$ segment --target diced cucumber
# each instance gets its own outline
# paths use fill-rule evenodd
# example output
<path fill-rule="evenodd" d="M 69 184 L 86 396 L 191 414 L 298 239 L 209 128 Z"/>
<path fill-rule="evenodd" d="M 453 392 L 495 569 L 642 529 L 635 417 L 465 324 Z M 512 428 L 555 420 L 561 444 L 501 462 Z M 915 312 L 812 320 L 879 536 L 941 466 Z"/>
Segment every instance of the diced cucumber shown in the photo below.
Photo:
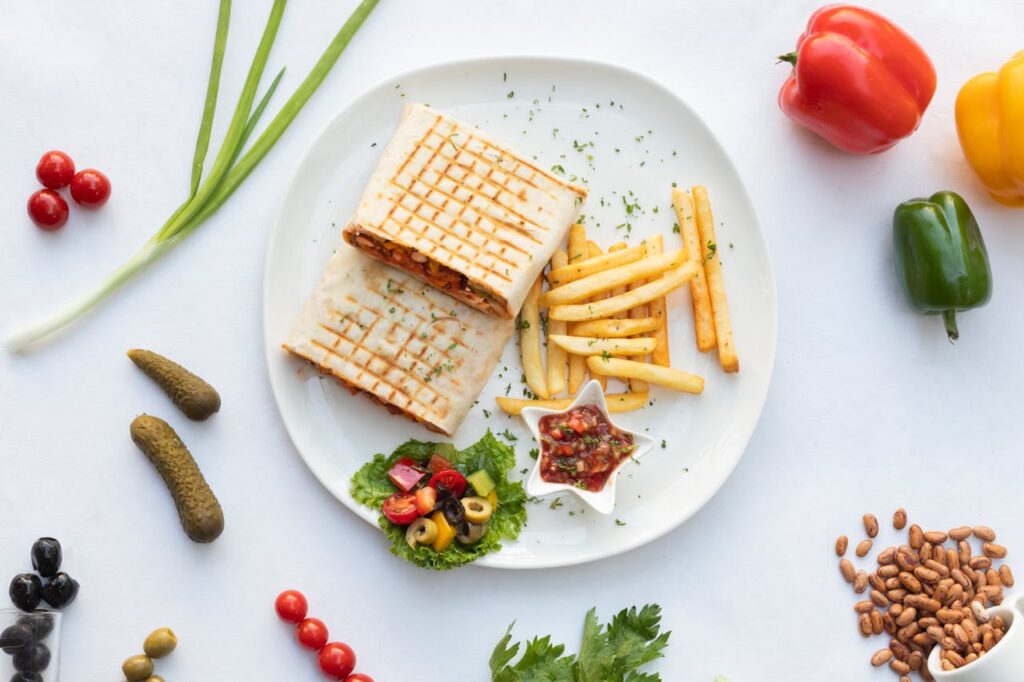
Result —
<path fill-rule="evenodd" d="M 467 482 L 471 484 L 479 497 L 486 497 L 490 492 L 494 490 L 495 485 L 492 479 L 486 470 L 482 469 L 473 473 L 466 477 Z"/>

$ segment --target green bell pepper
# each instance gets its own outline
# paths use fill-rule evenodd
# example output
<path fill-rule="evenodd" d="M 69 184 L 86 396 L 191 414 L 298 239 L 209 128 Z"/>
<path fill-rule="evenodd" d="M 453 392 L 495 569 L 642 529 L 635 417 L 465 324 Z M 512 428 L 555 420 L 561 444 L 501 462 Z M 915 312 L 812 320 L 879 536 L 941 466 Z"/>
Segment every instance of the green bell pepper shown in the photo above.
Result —
<path fill-rule="evenodd" d="M 916 311 L 923 314 L 942 314 L 949 341 L 955 341 L 959 336 L 956 320 L 956 312 L 983 306 L 990 300 L 992 292 L 992 275 L 984 242 L 977 221 L 964 199 L 953 191 L 939 191 L 927 198 L 915 198 L 901 204 L 894 210 L 893 225 L 896 270 L 910 305 Z"/>

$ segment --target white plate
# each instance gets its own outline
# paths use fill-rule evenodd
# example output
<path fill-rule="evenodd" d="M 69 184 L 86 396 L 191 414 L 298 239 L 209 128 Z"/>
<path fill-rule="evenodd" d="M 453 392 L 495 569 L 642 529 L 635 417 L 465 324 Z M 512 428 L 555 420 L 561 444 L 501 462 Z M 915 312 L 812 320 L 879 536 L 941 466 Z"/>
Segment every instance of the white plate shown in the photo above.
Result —
<path fill-rule="evenodd" d="M 281 203 L 268 249 L 264 287 L 264 333 L 271 383 L 283 420 L 302 458 L 328 490 L 365 520 L 375 524 L 377 512 L 357 505 L 347 492 L 351 475 L 376 452 L 388 452 L 408 438 L 431 440 L 438 436 L 346 391 L 279 348 L 306 297 L 313 289 L 370 174 L 406 103 L 421 101 L 483 129 L 549 168 L 558 164 L 592 192 L 583 209 L 591 236 L 605 247 L 625 236 L 627 222 L 631 225 L 630 244 L 658 230 L 665 234 L 666 249 L 681 247 L 670 202 L 670 185 L 706 184 L 710 192 L 741 368 L 739 375 L 722 374 L 715 353 L 701 354 L 695 349 L 688 291 L 678 291 L 669 298 L 672 365 L 707 377 L 703 396 L 682 395 L 654 388 L 654 407 L 616 417 L 622 425 L 666 441 L 640 463 L 622 469 L 615 513 L 602 517 L 567 495 L 554 510 L 551 499 L 529 505 L 529 521 L 518 541 L 476 563 L 501 568 L 537 568 L 582 563 L 623 552 L 655 539 L 689 518 L 714 495 L 736 466 L 758 420 L 769 385 L 776 345 L 776 300 L 774 278 L 765 240 L 751 202 L 733 165 L 708 128 L 684 102 L 649 77 L 612 65 L 560 57 L 495 57 L 430 66 L 384 81 L 353 101 L 320 134 L 302 160 Z M 513 343 L 454 440 L 460 448 L 478 439 L 487 428 L 517 436 L 518 478 L 530 469 L 530 436 L 518 419 L 505 416 L 493 404 L 496 394 L 522 394 L 517 347 Z M 623 199 L 639 206 L 628 215 Z"/>

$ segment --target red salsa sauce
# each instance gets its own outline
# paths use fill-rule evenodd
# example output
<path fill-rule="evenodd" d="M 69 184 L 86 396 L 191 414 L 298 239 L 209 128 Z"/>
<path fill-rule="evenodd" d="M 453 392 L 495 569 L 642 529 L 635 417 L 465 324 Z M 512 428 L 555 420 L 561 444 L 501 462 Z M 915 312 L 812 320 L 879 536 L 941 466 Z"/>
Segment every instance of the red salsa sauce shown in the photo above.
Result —
<path fill-rule="evenodd" d="M 541 419 L 539 425 L 541 440 L 541 478 L 548 482 L 570 484 L 593 493 L 602 490 L 609 476 L 622 461 L 630 457 L 636 449 L 632 436 L 620 430 L 610 423 L 595 405 L 585 404 L 576 407 L 564 413 L 546 416 Z"/>

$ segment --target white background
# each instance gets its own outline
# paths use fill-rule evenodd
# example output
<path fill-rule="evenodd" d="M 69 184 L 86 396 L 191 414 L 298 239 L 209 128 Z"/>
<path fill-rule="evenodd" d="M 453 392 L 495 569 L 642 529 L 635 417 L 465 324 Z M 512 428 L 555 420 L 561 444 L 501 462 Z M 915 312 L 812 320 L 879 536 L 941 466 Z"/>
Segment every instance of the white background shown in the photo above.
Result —
<path fill-rule="evenodd" d="M 282 141 L 229 203 L 192 238 L 65 337 L 33 356 L 0 358 L 0 582 L 28 568 L 28 548 L 37 536 L 54 534 L 66 544 L 66 569 L 83 583 L 80 598 L 66 613 L 62 667 L 66 682 L 118 679 L 120 663 L 152 628 L 169 624 L 181 638 L 180 650 L 157 668 L 168 680 L 317 680 L 314 664 L 272 612 L 273 599 L 284 587 L 302 588 L 334 635 L 355 647 L 362 669 L 379 680 L 486 680 L 489 651 L 513 619 L 520 637 L 549 633 L 576 649 L 583 613 L 595 604 L 603 617 L 627 605 L 659 602 L 673 639 L 658 669 L 667 681 L 702 681 L 724 672 L 734 681 L 895 679 L 889 671 L 870 671 L 866 658 L 883 642 L 863 643 L 831 550 L 837 532 L 859 539 L 859 516 L 869 510 L 887 519 L 899 504 L 926 528 L 988 521 L 1013 552 L 1024 545 L 1019 506 L 1023 471 L 1021 406 L 1024 276 L 1024 213 L 992 204 L 966 169 L 956 141 L 951 107 L 959 86 L 974 73 L 995 68 L 1018 50 L 1024 7 L 1015 1 L 872 2 L 919 40 L 934 59 L 940 84 L 920 131 L 883 155 L 853 159 L 792 126 L 774 103 L 788 69 L 773 58 L 790 49 L 818 2 L 419 2 L 384 0 Z M 277 416 L 264 369 L 260 313 L 263 258 L 273 209 L 301 151 L 330 116 L 364 88 L 392 74 L 424 63 L 494 53 L 562 54 L 612 60 L 649 73 L 680 93 L 706 120 L 739 166 L 765 227 L 777 270 L 780 311 L 778 358 L 768 402 L 747 454 L 720 494 L 690 522 L 655 543 L 623 556 L 580 567 L 519 573 L 472 568 L 432 575 L 386 554 L 379 533 L 336 502 L 302 465 Z M 215 2 L 8 2 L 0 22 L 0 328 L 5 331 L 92 285 L 136 249 L 175 207 L 186 190 L 216 15 Z M 937 319 L 916 318 L 902 302 L 892 270 L 889 221 L 896 203 L 946 187 L 964 193 L 982 224 L 995 275 L 995 297 L 985 309 L 961 315 L 961 342 L 948 344 Z M 202 463 L 227 512 L 228 531 L 212 546 L 195 546 L 181 532 L 164 486 L 128 438 L 128 424 L 138 412 L 168 413 L 166 399 L 123 355 L 130 346 L 162 348 L 220 388 L 225 409 L 205 424 L 174 423 Z M 48 148 L 65 149 L 82 166 L 98 166 L 114 181 L 113 200 L 99 212 L 76 211 L 62 233 L 42 234 L 24 217 L 35 161 Z M 289 6 L 268 68 L 288 64 L 282 93 L 293 88 L 356 3 L 303 0 Z M 233 104 L 270 3 L 236 2 L 223 78 L 221 114 Z"/>

